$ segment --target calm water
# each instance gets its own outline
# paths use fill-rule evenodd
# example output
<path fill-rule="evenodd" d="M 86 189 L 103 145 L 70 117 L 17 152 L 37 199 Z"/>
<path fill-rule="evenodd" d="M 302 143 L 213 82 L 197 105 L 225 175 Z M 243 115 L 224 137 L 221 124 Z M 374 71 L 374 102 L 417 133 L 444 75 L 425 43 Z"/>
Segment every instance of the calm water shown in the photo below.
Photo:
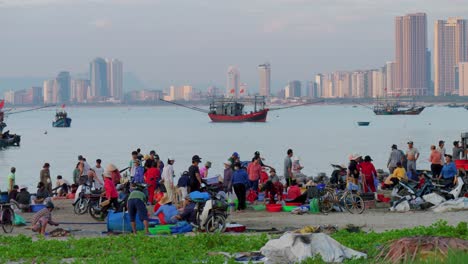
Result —
<path fill-rule="evenodd" d="M 178 107 L 69 108 L 68 113 L 73 120 L 71 128 L 52 128 L 51 123 L 55 109 L 50 109 L 23 113 L 9 116 L 6 121 L 11 131 L 22 135 L 22 144 L 20 148 L 12 147 L 0 151 L 0 187 L 3 191 L 6 186 L 6 178 L 11 166 L 17 167 L 17 183 L 34 187 L 39 178 L 39 172 L 44 162 L 50 162 L 53 177 L 60 174 L 70 181 L 79 154 L 84 155 L 92 166 L 96 158 L 101 158 L 104 165 L 111 162 L 122 168 L 128 164 L 131 151 L 140 147 L 145 154 L 154 148 L 164 161 L 169 155 L 176 159 L 175 168 L 177 174 L 188 168 L 192 155 L 197 154 L 201 156 L 203 161 L 213 161 L 212 175 L 223 172 L 223 164 L 234 150 L 239 152 L 243 160 L 251 159 L 255 151 L 259 150 L 265 159 L 265 163 L 274 166 L 282 175 L 282 163 L 287 149 L 292 148 L 301 159 L 305 174 L 314 175 L 320 172 L 331 173 L 330 163 L 347 163 L 347 157 L 352 153 L 369 154 L 378 168 L 384 168 L 387 160 L 391 144 L 395 144 L 406 149 L 406 142 L 411 139 L 422 153 L 418 168 L 428 168 L 429 146 L 441 139 L 447 140 L 447 150 L 451 152 L 451 141 L 460 138 L 460 133 L 468 130 L 466 123 L 468 111 L 462 108 L 431 107 L 426 109 L 418 116 L 375 116 L 371 110 L 363 107 L 339 106 L 309 106 L 270 112 L 267 123 L 252 123 L 230 124 L 211 123 L 206 115 Z M 358 127 L 356 121 L 371 121 L 370 127 Z"/>

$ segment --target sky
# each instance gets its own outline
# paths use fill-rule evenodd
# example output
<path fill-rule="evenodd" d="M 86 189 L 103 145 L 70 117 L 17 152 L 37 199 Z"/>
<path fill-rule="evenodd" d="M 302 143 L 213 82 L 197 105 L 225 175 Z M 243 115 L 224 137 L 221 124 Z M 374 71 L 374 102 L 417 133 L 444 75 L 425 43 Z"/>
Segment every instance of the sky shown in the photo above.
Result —
<path fill-rule="evenodd" d="M 290 80 L 312 80 L 316 73 L 343 70 L 370 69 L 382 66 L 394 58 L 394 16 L 426 11 L 428 18 L 429 49 L 432 49 L 434 20 L 457 16 L 468 18 L 468 0 L 237 0 L 233 1 L 213 0 L 0 0 L 0 77 L 33 76 L 55 76 L 59 71 L 67 70 L 74 74 L 87 72 L 91 60 L 96 56 L 118 58 L 124 62 L 124 71 L 135 73 L 149 88 L 165 89 L 170 85 L 190 84 L 203 90 L 208 85 L 226 86 L 226 69 L 232 64 L 240 69 L 241 82 L 246 82 L 250 90 L 258 90 L 258 65 L 267 61 L 271 63 L 273 90 L 281 88 Z"/>

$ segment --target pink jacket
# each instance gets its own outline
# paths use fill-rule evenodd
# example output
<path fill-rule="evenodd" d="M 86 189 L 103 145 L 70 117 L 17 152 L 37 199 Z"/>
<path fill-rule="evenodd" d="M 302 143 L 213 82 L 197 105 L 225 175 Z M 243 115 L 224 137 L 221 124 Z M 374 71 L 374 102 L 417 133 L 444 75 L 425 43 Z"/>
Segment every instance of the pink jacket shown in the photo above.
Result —
<path fill-rule="evenodd" d="M 248 165 L 247 171 L 249 180 L 252 181 L 254 181 L 260 179 L 262 168 L 260 164 L 256 164 L 252 162 Z"/>
<path fill-rule="evenodd" d="M 104 186 L 106 194 L 106 197 L 107 199 L 118 198 L 118 193 L 116 188 L 111 178 L 107 178 L 106 176 L 104 183 Z"/>

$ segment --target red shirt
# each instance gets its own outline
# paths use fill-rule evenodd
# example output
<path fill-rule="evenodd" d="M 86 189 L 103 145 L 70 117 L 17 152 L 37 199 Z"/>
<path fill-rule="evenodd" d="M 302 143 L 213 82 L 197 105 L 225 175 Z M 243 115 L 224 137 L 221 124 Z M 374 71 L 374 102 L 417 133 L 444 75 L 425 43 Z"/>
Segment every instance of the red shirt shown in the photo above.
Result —
<path fill-rule="evenodd" d="M 118 193 L 114 184 L 111 178 L 106 177 L 104 182 L 104 186 L 106 194 L 106 197 L 107 199 L 118 198 Z"/>
<path fill-rule="evenodd" d="M 251 181 L 255 181 L 259 179 L 260 179 L 261 174 L 262 170 L 262 168 L 260 164 L 256 164 L 253 162 L 251 162 L 248 166 L 247 171 L 249 180 Z"/>
<path fill-rule="evenodd" d="M 115 185 L 120 183 L 121 177 L 120 172 L 117 170 L 111 172 L 112 181 Z"/>
<path fill-rule="evenodd" d="M 300 196 L 302 194 L 300 188 L 297 186 L 293 186 L 289 187 L 287 194 L 287 199 L 289 200 L 293 200 Z"/>
<path fill-rule="evenodd" d="M 156 185 L 157 181 L 160 177 L 160 170 L 157 168 L 156 168 L 150 167 L 152 168 L 148 168 L 145 174 L 145 182 L 148 184 L 152 185 Z"/>
<path fill-rule="evenodd" d="M 361 164 L 360 162 L 361 173 L 366 176 L 372 176 L 372 174 L 375 178 L 377 175 L 377 174 L 376 170 L 374 166 L 371 162 L 362 162 Z"/>

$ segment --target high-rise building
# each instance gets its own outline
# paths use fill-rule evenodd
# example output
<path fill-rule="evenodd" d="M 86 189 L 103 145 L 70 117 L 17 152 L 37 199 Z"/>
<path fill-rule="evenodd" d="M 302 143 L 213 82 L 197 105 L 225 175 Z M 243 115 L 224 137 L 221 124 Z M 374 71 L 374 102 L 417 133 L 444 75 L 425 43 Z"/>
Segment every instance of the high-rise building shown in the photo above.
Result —
<path fill-rule="evenodd" d="M 14 103 L 15 96 L 15 92 L 12 90 L 4 92 L 4 97 L 5 103 L 12 104 Z"/>
<path fill-rule="evenodd" d="M 393 95 L 395 91 L 395 86 L 394 82 L 396 77 L 395 78 L 396 68 L 396 62 L 392 61 L 386 63 L 386 85 L 384 88 L 386 95 Z"/>
<path fill-rule="evenodd" d="M 117 100 L 121 100 L 122 99 L 123 89 L 123 64 L 120 60 L 116 59 L 108 59 L 106 60 L 107 64 L 107 76 L 108 92 L 108 96 L 113 98 Z"/>
<path fill-rule="evenodd" d="M 107 65 L 106 61 L 102 58 L 95 58 L 90 64 L 90 97 L 104 97 L 108 96 L 109 87 L 108 83 L 107 70 Z"/>
<path fill-rule="evenodd" d="M 285 88 L 285 97 L 286 99 L 289 98 L 301 97 L 301 92 L 302 88 L 301 86 L 301 82 L 297 80 L 293 80 L 295 81 L 290 81 Z"/>
<path fill-rule="evenodd" d="M 396 67 L 394 83 L 396 92 L 404 96 L 414 96 L 427 95 L 428 88 L 427 63 L 427 18 L 425 13 L 417 13 L 413 14 L 408 14 L 404 16 L 399 16 L 395 18 L 395 57 Z"/>
<path fill-rule="evenodd" d="M 450 18 L 447 20 L 438 20 L 435 22 L 434 41 L 434 61 L 435 79 L 434 96 L 441 96 L 455 94 L 457 88 L 455 84 L 455 69 L 460 62 L 468 61 L 468 20 L 457 18 Z"/>
<path fill-rule="evenodd" d="M 56 91 L 57 91 L 56 86 L 56 80 L 45 80 L 43 84 L 43 94 L 44 104 L 53 104 L 57 103 L 57 97 L 55 97 L 53 96 L 57 94 Z"/>
<path fill-rule="evenodd" d="M 189 85 L 185 85 L 181 87 L 183 96 L 183 98 L 185 101 L 189 101 L 192 100 L 193 92 L 193 87 Z"/>
<path fill-rule="evenodd" d="M 372 70 L 371 73 L 372 77 L 371 79 L 372 87 L 371 91 L 372 91 L 371 97 L 376 98 L 383 97 L 385 94 L 385 78 L 384 69 L 381 69 L 377 70 Z"/>
<path fill-rule="evenodd" d="M 265 63 L 258 66 L 259 72 L 260 81 L 259 90 L 259 94 L 262 96 L 270 96 L 271 90 L 271 67 L 269 63 Z"/>
<path fill-rule="evenodd" d="M 35 86 L 33 87 L 32 87 L 27 91 L 28 93 L 28 97 L 30 97 L 31 104 L 37 105 L 38 104 L 42 104 L 43 102 L 43 87 L 39 87 Z"/>
<path fill-rule="evenodd" d="M 88 92 L 89 88 L 90 90 L 90 81 L 85 79 L 75 79 L 77 80 L 72 80 L 71 87 L 71 100 L 72 102 L 81 103 L 85 103 L 87 102 Z"/>
<path fill-rule="evenodd" d="M 322 94 L 323 88 L 324 75 L 322 74 L 316 74 L 315 79 L 315 85 L 316 97 L 319 98 L 323 97 L 323 92 Z"/>
<path fill-rule="evenodd" d="M 63 71 L 58 74 L 56 78 L 56 86 L 54 90 L 56 93 L 57 103 L 66 103 L 70 101 L 70 90 L 71 80 L 70 73 L 66 71 Z"/>
<path fill-rule="evenodd" d="M 357 71 L 352 73 L 351 78 L 351 93 L 352 97 L 358 98 L 362 98 L 365 97 L 365 85 L 366 79 L 365 77 L 366 73 L 362 71 Z"/>
<path fill-rule="evenodd" d="M 459 91 L 459 95 L 462 96 L 468 96 L 468 62 L 460 62 L 458 65 L 458 75 Z"/>
<path fill-rule="evenodd" d="M 228 69 L 227 74 L 227 82 L 226 93 L 226 97 L 233 97 L 237 98 L 239 94 L 240 78 L 240 73 L 238 69 L 234 66 L 230 66 Z"/>

